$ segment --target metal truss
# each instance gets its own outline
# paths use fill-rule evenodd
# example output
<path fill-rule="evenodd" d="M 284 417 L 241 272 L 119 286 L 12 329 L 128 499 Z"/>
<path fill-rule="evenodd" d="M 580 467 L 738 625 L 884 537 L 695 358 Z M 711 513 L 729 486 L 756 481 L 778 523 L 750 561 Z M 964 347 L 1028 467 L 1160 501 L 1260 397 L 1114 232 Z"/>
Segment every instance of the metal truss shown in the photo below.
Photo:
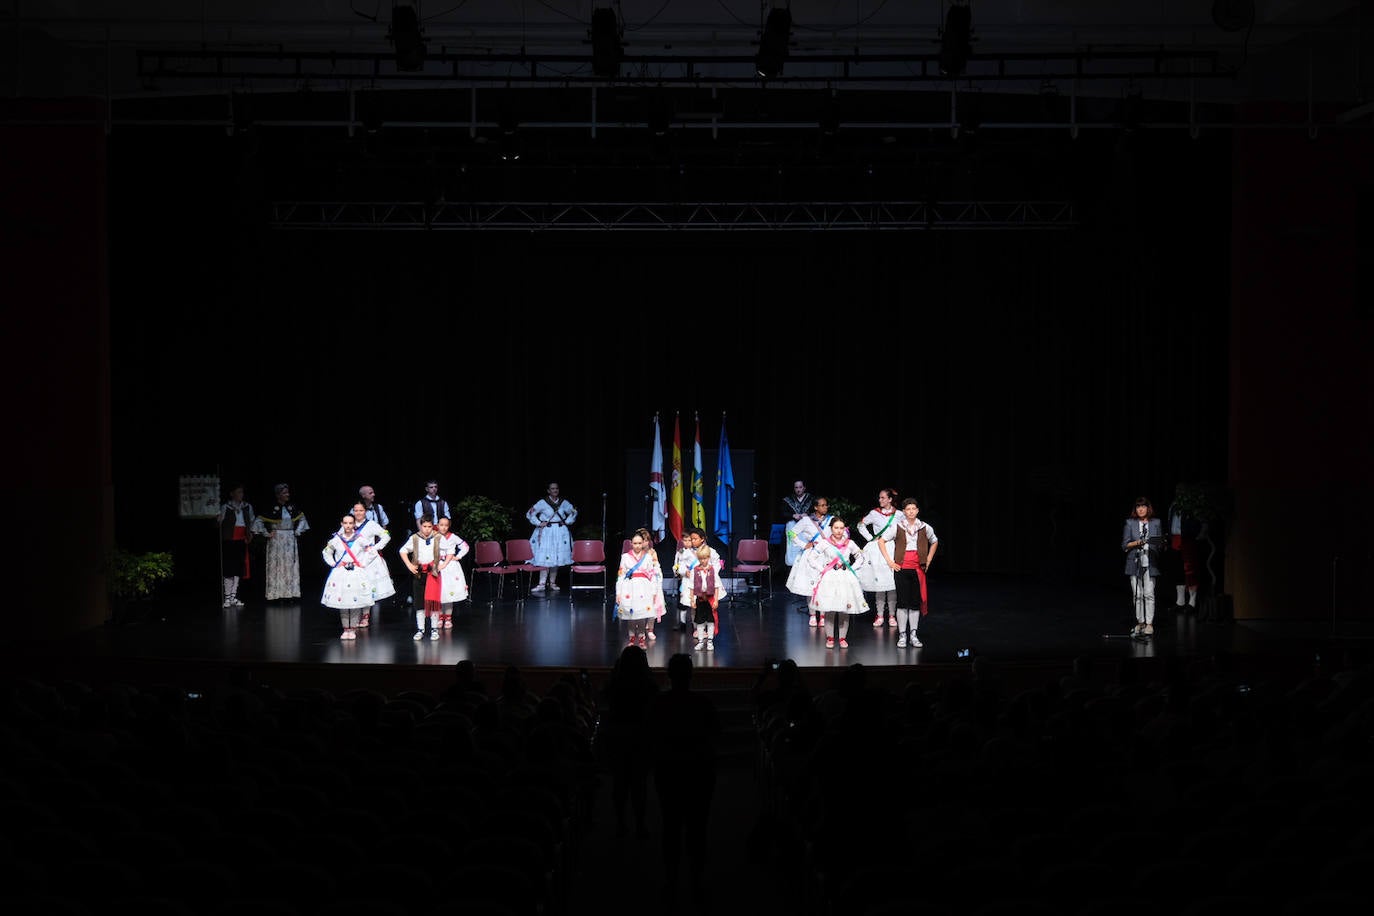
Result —
<path fill-rule="evenodd" d="M 623 75 L 610 80 L 593 74 L 593 59 L 589 53 L 539 54 L 535 53 L 443 52 L 429 54 L 421 72 L 398 71 L 392 54 L 339 50 L 214 48 L 209 47 L 136 48 L 137 76 L 142 80 L 186 81 L 227 80 L 240 84 L 311 81 L 322 86 L 335 82 L 389 82 L 511 87 L 545 85 L 561 87 L 645 83 L 660 86 L 758 85 L 754 55 L 660 53 L 622 56 Z M 1081 80 L 1143 81 L 1162 77 L 1235 80 L 1235 69 L 1222 65 L 1220 53 L 1211 48 L 1153 48 L 1120 50 L 1095 48 L 1052 51 L 971 55 L 957 81 L 1028 81 L 1038 86 L 1047 80 Z M 950 83 L 951 77 L 941 71 L 939 53 L 849 53 L 798 53 L 787 58 L 787 71 L 768 80 L 774 86 L 809 85 Z"/>
<path fill-rule="evenodd" d="M 998 201 L 726 202 L 716 203 L 476 202 L 472 203 L 279 201 L 272 203 L 271 227 L 282 230 L 345 230 L 586 231 L 633 230 L 719 231 L 990 230 L 1064 229 L 1078 225 L 1074 205 L 1068 201 Z"/>

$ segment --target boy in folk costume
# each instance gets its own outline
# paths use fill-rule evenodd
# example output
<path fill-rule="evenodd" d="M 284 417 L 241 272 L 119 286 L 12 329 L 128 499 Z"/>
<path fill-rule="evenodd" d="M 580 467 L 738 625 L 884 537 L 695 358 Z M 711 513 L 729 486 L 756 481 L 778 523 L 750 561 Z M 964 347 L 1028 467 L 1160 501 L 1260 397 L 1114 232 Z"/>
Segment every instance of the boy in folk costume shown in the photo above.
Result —
<path fill-rule="evenodd" d="M 366 567 L 377 556 L 356 529 L 354 516 L 350 514 L 341 518 L 341 529 L 332 536 L 321 552 L 323 560 L 331 569 L 325 585 L 321 602 L 325 606 L 339 610 L 342 631 L 339 638 L 347 640 L 356 639 L 356 628 L 365 609 L 370 608 L 373 602 L 373 585 Z"/>
<path fill-rule="evenodd" d="M 706 543 L 704 533 L 701 529 L 693 527 L 684 531 L 682 546 L 675 555 L 674 571 L 679 580 L 680 606 L 679 618 L 684 630 L 692 621 L 695 600 L 692 581 L 692 574 L 699 562 L 698 553 L 703 547 L 708 551 L 711 564 L 717 574 L 718 598 L 723 598 L 725 594 L 724 585 L 719 578 L 720 571 L 724 568 L 724 564 L 718 553 Z"/>
<path fill-rule="evenodd" d="M 430 621 L 429 639 L 436 640 L 440 637 L 441 621 L 442 581 L 439 566 L 439 545 L 432 519 L 424 515 L 419 522 L 419 531 L 413 535 L 400 550 L 400 556 L 413 578 L 413 598 L 417 630 L 412 638 L 417 641 L 424 639 L 426 618 Z"/>
<path fill-rule="evenodd" d="M 694 603 L 694 618 L 696 641 L 694 649 L 712 651 L 714 647 L 713 637 L 718 628 L 718 604 L 722 587 L 718 575 L 718 569 L 712 561 L 713 550 L 703 544 L 697 551 L 695 564 L 692 570 L 691 586 Z"/>
<path fill-rule="evenodd" d="M 227 499 L 220 507 L 217 521 L 221 532 L 223 591 L 223 608 L 244 607 L 244 602 L 238 598 L 237 593 L 241 580 L 249 578 L 251 573 L 250 557 L 248 547 L 252 540 L 255 516 L 251 504 L 244 500 L 243 485 L 235 484 L 229 490 Z"/>
<path fill-rule="evenodd" d="M 917 634 L 920 618 L 928 612 L 927 574 L 938 547 L 938 539 L 933 528 L 918 518 L 919 506 L 915 498 L 906 498 L 902 504 L 902 512 L 897 522 L 897 530 L 891 546 L 893 562 L 899 567 L 894 573 L 897 598 L 897 647 L 923 648 Z"/>

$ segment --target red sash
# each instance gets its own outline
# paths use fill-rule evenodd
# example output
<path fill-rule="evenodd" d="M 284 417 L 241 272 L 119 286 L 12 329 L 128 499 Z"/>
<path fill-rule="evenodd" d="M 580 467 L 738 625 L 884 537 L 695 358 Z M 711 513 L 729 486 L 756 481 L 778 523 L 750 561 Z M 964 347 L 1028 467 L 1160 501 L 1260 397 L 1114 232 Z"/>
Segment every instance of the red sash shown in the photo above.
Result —
<path fill-rule="evenodd" d="M 241 578 L 246 580 L 251 577 L 250 556 L 250 552 L 247 541 L 247 531 L 246 526 L 236 525 L 233 530 L 230 540 L 244 542 L 244 551 L 243 572 Z"/>
<path fill-rule="evenodd" d="M 420 565 L 421 574 L 426 576 L 424 595 L 424 610 L 428 613 L 440 613 L 442 596 L 441 579 L 436 570 L 434 563 Z"/>

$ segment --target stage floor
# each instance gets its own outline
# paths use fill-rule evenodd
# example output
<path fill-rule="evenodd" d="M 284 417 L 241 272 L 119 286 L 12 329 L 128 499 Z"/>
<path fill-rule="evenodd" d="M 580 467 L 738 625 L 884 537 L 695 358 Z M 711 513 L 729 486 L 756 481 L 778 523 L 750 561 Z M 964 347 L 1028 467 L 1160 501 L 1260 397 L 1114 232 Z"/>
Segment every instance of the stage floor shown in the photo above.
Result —
<path fill-rule="evenodd" d="M 933 582 L 932 609 L 919 626 L 924 648 L 898 648 L 891 627 L 874 628 L 872 612 L 851 619 L 848 649 L 825 649 L 823 633 L 809 626 L 802 599 L 778 588 L 761 602 L 746 591 L 722 603 L 714 652 L 694 651 L 692 634 L 678 630 L 675 618 L 665 617 L 648 649 L 651 666 L 662 667 L 674 652 L 692 653 L 698 671 L 757 672 L 768 660 L 790 658 L 804 669 L 841 669 L 855 663 L 907 677 L 924 669 L 968 664 L 955 655 L 958 650 L 1005 665 L 1063 666 L 1079 655 L 1103 660 L 1197 658 L 1216 655 L 1308 657 L 1334 635 L 1318 621 L 1302 633 L 1161 608 L 1152 639 L 1132 639 L 1133 608 L 1124 580 L 1119 587 L 1052 584 L 1036 581 L 947 576 Z M 210 667 L 346 666 L 352 669 L 446 669 L 466 658 L 485 669 L 609 670 L 625 643 L 625 628 L 599 590 L 569 590 L 517 599 L 511 582 L 506 598 L 490 600 L 484 582 L 475 599 L 457 605 L 452 626 L 437 640 L 414 640 L 414 616 L 405 605 L 387 604 L 355 641 L 340 640 L 337 613 L 312 602 L 258 600 L 238 609 L 222 609 L 214 599 L 165 601 L 132 622 L 101 626 L 54 643 L 26 649 L 29 665 L 60 661 L 81 671 L 136 663 Z"/>

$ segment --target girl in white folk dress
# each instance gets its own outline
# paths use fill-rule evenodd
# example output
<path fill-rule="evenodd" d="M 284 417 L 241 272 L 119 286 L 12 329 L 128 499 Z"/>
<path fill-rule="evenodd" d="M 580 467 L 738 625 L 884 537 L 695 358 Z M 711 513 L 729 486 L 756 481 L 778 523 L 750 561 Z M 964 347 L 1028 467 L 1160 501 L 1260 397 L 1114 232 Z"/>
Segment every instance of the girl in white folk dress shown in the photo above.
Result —
<path fill-rule="evenodd" d="M 363 610 L 372 606 L 372 584 L 366 568 L 370 560 L 375 559 L 375 551 L 369 551 L 356 530 L 354 516 L 350 514 L 342 517 L 340 531 L 334 534 L 322 550 L 322 559 L 331 569 L 324 588 L 321 602 L 324 606 L 338 610 L 342 629 L 340 639 L 356 640 L 356 629 Z"/>
<path fill-rule="evenodd" d="M 374 553 L 374 558 L 369 561 L 366 568 L 372 587 L 372 604 L 363 611 L 358 627 L 365 628 L 370 626 L 371 610 L 378 609 L 382 600 L 395 595 L 395 589 L 387 563 L 380 553 L 390 542 L 391 538 L 388 530 L 375 520 L 368 518 L 366 506 L 360 501 L 353 505 L 352 515 L 355 520 L 355 528 L 361 542 Z"/>
<path fill-rule="evenodd" d="M 452 609 L 455 604 L 467 599 L 469 592 L 461 562 L 470 550 L 468 543 L 455 533 L 450 532 L 451 520 L 445 517 L 438 521 L 439 567 L 441 582 L 441 625 L 443 629 L 452 629 Z"/>
<path fill-rule="evenodd" d="M 828 511 L 828 498 L 818 497 L 814 500 L 812 514 L 801 519 L 789 534 L 799 551 L 789 573 L 786 585 L 789 591 L 810 601 L 817 579 L 824 565 L 815 549 L 827 534 L 831 517 Z M 809 626 L 825 628 L 824 614 L 818 615 L 812 608 L 809 619 Z"/>
<path fill-rule="evenodd" d="M 650 532 L 644 528 L 638 528 L 631 539 L 630 550 L 621 556 L 616 582 L 616 612 L 618 618 L 627 622 L 629 635 L 628 645 L 636 645 L 640 648 L 647 648 L 647 629 L 649 620 L 660 620 L 665 611 L 662 571 L 656 553 L 653 549 Z"/>
<path fill-rule="evenodd" d="M 863 548 L 865 563 L 858 573 L 860 581 L 865 591 L 874 593 L 875 618 L 872 626 L 881 628 L 885 618 L 890 626 L 897 626 L 897 617 L 894 572 L 898 567 L 893 561 L 891 553 L 892 542 L 896 535 L 898 514 L 895 504 L 898 494 L 895 489 L 885 488 L 878 492 L 878 506 L 867 513 L 859 524 L 858 531 L 864 535 L 867 542 Z"/>
<path fill-rule="evenodd" d="M 847 636 L 850 616 L 867 613 L 869 608 L 855 570 L 864 564 L 864 552 L 850 539 L 844 520 L 836 516 L 830 523 L 829 536 L 817 542 L 813 549 L 823 564 L 810 600 L 810 609 L 819 617 L 829 614 L 834 622 L 832 629 L 826 631 L 826 648 L 834 648 L 838 638 L 840 648 L 848 648 Z"/>

